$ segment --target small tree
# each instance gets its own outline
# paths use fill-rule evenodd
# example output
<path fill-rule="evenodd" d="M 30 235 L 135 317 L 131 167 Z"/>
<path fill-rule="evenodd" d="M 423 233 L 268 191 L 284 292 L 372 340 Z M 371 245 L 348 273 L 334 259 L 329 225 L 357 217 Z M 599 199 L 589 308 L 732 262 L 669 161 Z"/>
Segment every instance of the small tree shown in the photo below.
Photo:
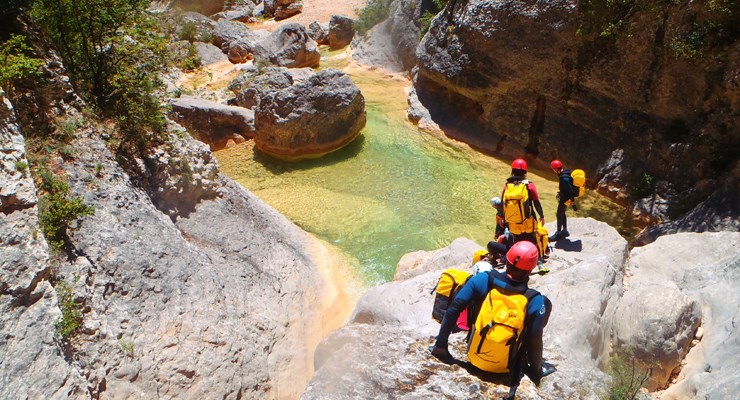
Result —
<path fill-rule="evenodd" d="M 607 371 L 612 378 L 612 382 L 608 389 L 608 392 L 604 398 L 610 400 L 634 400 L 640 390 L 644 387 L 648 380 L 652 371 L 651 369 L 642 369 L 637 366 L 635 357 L 628 351 L 620 351 L 614 355 L 609 359 Z"/>

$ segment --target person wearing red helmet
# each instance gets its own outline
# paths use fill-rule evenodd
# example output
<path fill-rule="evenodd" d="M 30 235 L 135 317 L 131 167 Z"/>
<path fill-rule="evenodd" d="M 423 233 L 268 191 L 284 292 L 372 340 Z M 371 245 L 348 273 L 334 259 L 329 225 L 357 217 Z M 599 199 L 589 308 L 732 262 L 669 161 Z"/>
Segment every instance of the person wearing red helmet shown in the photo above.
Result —
<path fill-rule="evenodd" d="M 557 225 L 556 232 L 552 235 L 550 240 L 556 240 L 568 237 L 569 233 L 567 229 L 567 219 L 566 212 L 568 205 L 571 205 L 574 211 L 578 211 L 575 202 L 575 198 L 576 194 L 573 185 L 573 181 L 570 169 L 565 169 L 561 161 L 557 160 L 551 160 L 551 169 L 558 175 L 559 183 L 559 190 L 557 194 L 558 204 L 556 212 Z"/>
<path fill-rule="evenodd" d="M 511 176 L 507 178 L 506 183 L 503 189 L 501 198 L 503 198 L 505 223 L 513 236 L 514 243 L 518 242 L 522 240 L 526 240 L 536 245 L 537 217 L 534 212 L 535 210 L 544 226 L 545 220 L 543 209 L 540 202 L 536 185 L 532 182 L 526 179 L 528 168 L 526 161 L 520 158 L 513 160 L 512 165 Z"/>
<path fill-rule="evenodd" d="M 550 300 L 545 296 L 529 288 L 528 283 L 531 271 L 536 267 L 539 255 L 537 246 L 525 240 L 513 245 L 506 255 L 506 272 L 494 270 L 474 275 L 457 294 L 444 315 L 435 343 L 430 349 L 432 355 L 443 362 L 450 364 L 456 363 L 456 359 L 449 353 L 448 346 L 449 337 L 461 312 L 467 307 L 472 307 L 473 311 L 470 315 L 470 321 L 476 320 L 482 304 L 488 292 L 495 288 L 502 292 L 516 294 L 532 293 L 527 298 L 523 335 L 523 346 L 517 354 L 511 370 L 512 383 L 509 397 L 513 399 L 523 371 L 538 386 L 543 377 L 555 371 L 553 367 L 543 362 L 542 356 L 543 344 L 543 331 L 548 321 L 552 308 Z"/>

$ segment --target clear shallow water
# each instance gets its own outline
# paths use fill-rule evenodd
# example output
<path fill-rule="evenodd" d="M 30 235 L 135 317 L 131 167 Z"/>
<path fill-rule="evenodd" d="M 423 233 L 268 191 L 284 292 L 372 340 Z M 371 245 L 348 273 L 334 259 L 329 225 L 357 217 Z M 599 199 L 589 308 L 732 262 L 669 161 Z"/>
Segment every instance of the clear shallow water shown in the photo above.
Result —
<path fill-rule="evenodd" d="M 319 159 L 293 163 L 276 160 L 255 151 L 251 141 L 215 153 L 223 173 L 237 181 L 305 230 L 334 245 L 355 261 L 354 272 L 369 286 L 392 280 L 399 257 L 409 252 L 444 247 L 457 237 L 467 237 L 484 246 L 493 236 L 495 213 L 489 204 L 490 198 L 499 194 L 510 169 L 510 160 L 500 161 L 478 153 L 460 144 L 421 131 L 406 119 L 406 80 L 389 77 L 378 72 L 347 66 L 343 53 L 335 53 L 321 63 L 343 68 L 360 88 L 366 100 L 367 124 L 360 137 L 344 148 Z M 590 216 L 616 225 L 622 218 L 623 210 L 605 198 L 590 192 L 580 203 L 579 217 Z M 557 183 L 554 174 L 545 170 L 545 177 L 532 172 L 529 178 L 537 183 L 548 223 L 555 220 Z"/>

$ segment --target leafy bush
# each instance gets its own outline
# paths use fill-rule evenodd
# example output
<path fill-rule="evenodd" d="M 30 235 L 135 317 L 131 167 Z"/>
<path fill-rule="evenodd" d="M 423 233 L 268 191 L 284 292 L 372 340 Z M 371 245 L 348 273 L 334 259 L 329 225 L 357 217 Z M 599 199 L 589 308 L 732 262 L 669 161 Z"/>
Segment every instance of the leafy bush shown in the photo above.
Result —
<path fill-rule="evenodd" d="M 73 291 L 70 285 L 63 281 L 57 283 L 55 288 L 57 293 L 59 305 L 62 312 L 61 316 L 55 324 L 58 333 L 63 339 L 68 341 L 78 330 L 82 325 L 82 308 L 80 304 L 75 301 Z"/>
<path fill-rule="evenodd" d="M 353 27 L 359 34 L 364 35 L 373 27 L 387 18 L 389 14 L 389 7 L 392 0 L 369 0 L 364 8 L 360 10 L 356 10 L 358 17 L 353 23 Z"/>
<path fill-rule="evenodd" d="M 159 132 L 163 129 L 164 119 L 157 94 L 163 85 L 157 76 L 167 67 L 166 44 L 163 34 L 159 31 L 160 25 L 146 11 L 150 0 L 35 0 L 30 14 L 47 33 L 60 53 L 77 92 L 96 105 L 103 115 L 117 118 L 126 139 L 139 140 L 146 138 L 145 131 Z"/>
<path fill-rule="evenodd" d="M 32 49 L 26 43 L 26 37 L 19 35 L 12 35 L 10 39 L 0 45 L 0 86 L 7 87 L 11 81 L 31 77 L 37 77 L 40 73 L 39 68 L 43 65 L 43 61 L 29 55 Z"/>
<path fill-rule="evenodd" d="M 637 367 L 635 358 L 627 351 L 623 351 L 616 354 L 609 359 L 607 371 L 612 378 L 612 382 L 608 389 L 608 392 L 604 398 L 610 400 L 634 400 L 637 394 L 647 381 L 651 373 L 651 369 L 645 370 Z"/>
<path fill-rule="evenodd" d="M 180 68 L 186 71 L 194 70 L 202 66 L 202 60 L 194 44 L 190 43 L 187 48 L 187 56 L 182 60 L 180 64 Z"/>
<path fill-rule="evenodd" d="M 629 186 L 630 192 L 633 198 L 638 199 L 644 198 L 649 196 L 652 194 L 655 181 L 655 177 L 647 173 L 643 173 L 641 176 L 634 178 Z"/>
<path fill-rule="evenodd" d="M 39 220 L 44 234 L 51 247 L 58 250 L 61 250 L 68 238 L 67 231 L 71 222 L 84 215 L 94 215 L 94 207 L 85 204 L 81 198 L 70 198 L 68 194 L 69 188 L 67 184 L 62 180 L 55 177 L 43 168 L 39 173 L 41 180 L 40 188 L 48 193 L 40 198 L 39 209 Z"/>
<path fill-rule="evenodd" d="M 424 12 L 418 21 L 419 23 L 419 39 L 421 39 L 428 31 L 431 25 L 432 20 L 435 18 L 436 14 L 429 11 L 424 11 Z"/>

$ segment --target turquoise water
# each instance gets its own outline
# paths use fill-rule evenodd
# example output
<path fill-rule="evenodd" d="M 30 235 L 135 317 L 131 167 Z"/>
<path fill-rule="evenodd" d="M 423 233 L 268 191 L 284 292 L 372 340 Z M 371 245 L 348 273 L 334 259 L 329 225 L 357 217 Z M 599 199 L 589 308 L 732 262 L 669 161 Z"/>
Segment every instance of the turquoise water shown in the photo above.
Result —
<path fill-rule="evenodd" d="M 467 237 L 484 246 L 492 237 L 496 216 L 488 202 L 491 197 L 499 194 L 510 169 L 510 160 L 497 160 L 480 154 L 461 144 L 421 131 L 406 119 L 407 102 L 404 89 L 409 85 L 408 81 L 357 67 L 343 66 L 366 97 L 367 124 L 360 137 L 342 149 L 318 159 L 294 163 L 283 162 L 255 152 L 251 141 L 215 153 L 223 171 L 305 230 L 334 245 L 353 260 L 353 268 L 366 285 L 373 285 L 393 279 L 396 265 L 402 255 L 412 251 L 437 249 L 445 246 L 458 237 Z M 529 175 L 537 183 L 548 221 L 554 221 L 556 183 L 553 176 Z M 591 194 L 581 204 L 580 216 L 621 215 L 619 208 L 604 198 Z"/>

